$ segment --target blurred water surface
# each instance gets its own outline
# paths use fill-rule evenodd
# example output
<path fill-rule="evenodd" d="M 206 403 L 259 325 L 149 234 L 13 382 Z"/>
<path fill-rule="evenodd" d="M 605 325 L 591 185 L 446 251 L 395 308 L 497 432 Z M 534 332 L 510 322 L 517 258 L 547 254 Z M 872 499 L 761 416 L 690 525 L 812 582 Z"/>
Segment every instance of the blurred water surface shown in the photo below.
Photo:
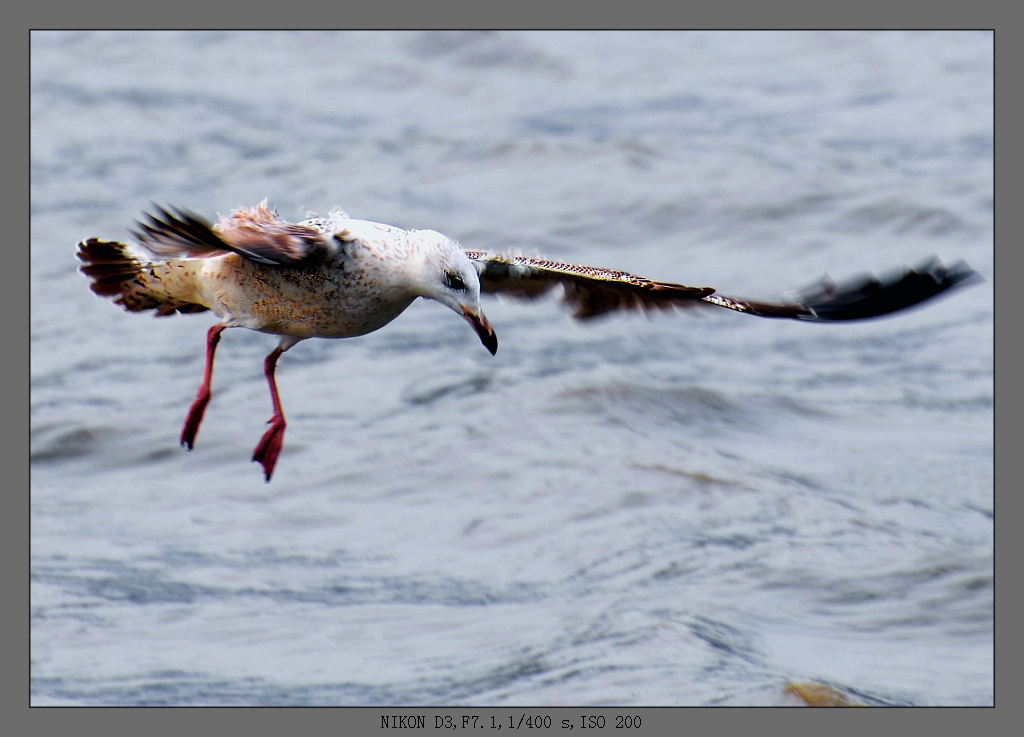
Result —
<path fill-rule="evenodd" d="M 32 702 L 38 704 L 775 704 L 788 680 L 818 680 L 890 705 L 993 703 L 992 34 L 975 33 L 205 33 L 36 33 L 32 34 L 31 255 Z M 516 249 L 764 298 L 830 273 L 837 278 L 927 258 L 967 259 L 989 282 L 899 317 L 852 325 L 782 324 L 719 311 L 573 322 L 554 302 L 485 304 L 501 345 L 492 358 L 462 321 L 437 304 L 418 303 L 385 330 L 353 341 L 305 341 L 283 357 L 277 373 L 290 429 L 271 485 L 248 460 L 271 410 L 261 365 L 275 338 L 228 331 L 219 349 L 213 399 L 193 453 L 177 447 L 179 428 L 200 379 L 208 314 L 161 319 L 127 314 L 90 293 L 73 256 L 76 241 L 91 236 L 119 239 L 152 200 L 212 215 L 267 198 L 289 219 L 339 205 L 355 216 L 445 232 L 471 249 Z"/>

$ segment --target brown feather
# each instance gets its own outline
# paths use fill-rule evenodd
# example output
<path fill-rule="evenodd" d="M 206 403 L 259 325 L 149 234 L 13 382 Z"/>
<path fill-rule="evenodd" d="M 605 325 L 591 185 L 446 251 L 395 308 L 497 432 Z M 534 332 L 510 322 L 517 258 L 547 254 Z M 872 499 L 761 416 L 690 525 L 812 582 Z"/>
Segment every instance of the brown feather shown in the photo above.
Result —
<path fill-rule="evenodd" d="M 506 294 L 515 297 L 535 298 L 560 284 L 564 289 L 563 302 L 573 310 L 573 315 L 578 318 L 589 318 L 615 310 L 637 310 L 666 309 L 688 305 L 714 292 L 712 288 L 657 282 L 625 272 L 535 258 L 468 251 L 467 256 L 477 264 L 482 292 Z"/>
<path fill-rule="evenodd" d="M 132 234 L 156 257 L 165 259 L 182 258 L 211 258 L 234 252 L 250 260 L 269 265 L 299 265 L 326 256 L 327 244 L 316 229 L 286 222 L 262 203 L 255 208 L 241 208 L 212 226 L 199 216 L 183 210 L 170 211 L 157 207 L 157 215 L 149 214 L 146 222 L 138 222 L 138 229 Z"/>
<path fill-rule="evenodd" d="M 322 235 L 316 229 L 286 221 L 266 206 L 265 201 L 253 208 L 239 208 L 228 218 L 222 218 L 215 227 L 221 238 L 243 256 L 270 263 L 295 265 L 326 255 L 327 247 Z"/>

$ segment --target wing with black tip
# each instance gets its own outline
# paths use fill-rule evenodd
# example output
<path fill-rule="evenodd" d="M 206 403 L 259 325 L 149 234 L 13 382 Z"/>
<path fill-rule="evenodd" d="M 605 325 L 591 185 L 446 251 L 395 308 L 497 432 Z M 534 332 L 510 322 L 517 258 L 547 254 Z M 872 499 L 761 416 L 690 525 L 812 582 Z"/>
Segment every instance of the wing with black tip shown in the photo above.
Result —
<path fill-rule="evenodd" d="M 157 207 L 156 214 L 147 215 L 146 220 L 138 222 L 138 229 L 132 233 L 145 248 L 160 259 L 197 258 L 209 258 L 233 252 L 255 262 L 271 265 L 296 265 L 324 257 L 331 249 L 321 232 L 313 228 L 285 221 L 262 203 L 256 207 L 239 209 L 213 227 L 196 214 L 176 209 L 172 211 Z"/>
<path fill-rule="evenodd" d="M 709 287 L 695 287 L 652 280 L 625 272 L 528 257 L 467 251 L 467 255 L 477 268 L 483 292 L 522 298 L 535 298 L 559 286 L 563 288 L 563 300 L 578 318 L 587 318 L 619 310 L 643 310 L 690 307 L 705 304 L 761 317 L 794 319 L 823 322 L 863 320 L 890 314 L 927 301 L 952 289 L 982 280 L 979 274 L 962 261 L 946 267 L 935 257 L 912 269 L 906 269 L 881 277 L 866 275 L 839 284 L 827 278 L 801 291 L 794 301 L 773 303 L 726 296 Z"/>

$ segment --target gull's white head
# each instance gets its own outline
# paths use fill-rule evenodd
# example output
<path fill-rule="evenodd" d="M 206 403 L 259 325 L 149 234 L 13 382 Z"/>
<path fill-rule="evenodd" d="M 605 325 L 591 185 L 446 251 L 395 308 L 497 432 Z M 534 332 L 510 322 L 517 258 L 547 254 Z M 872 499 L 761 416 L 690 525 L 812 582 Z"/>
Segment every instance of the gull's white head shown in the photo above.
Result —
<path fill-rule="evenodd" d="M 497 337 L 480 307 L 480 284 L 477 270 L 457 243 L 440 233 L 430 230 L 419 230 L 408 233 L 410 243 L 421 256 L 417 261 L 416 275 L 416 286 L 420 296 L 438 301 L 462 316 L 473 326 L 484 346 L 494 355 L 497 349 Z"/>

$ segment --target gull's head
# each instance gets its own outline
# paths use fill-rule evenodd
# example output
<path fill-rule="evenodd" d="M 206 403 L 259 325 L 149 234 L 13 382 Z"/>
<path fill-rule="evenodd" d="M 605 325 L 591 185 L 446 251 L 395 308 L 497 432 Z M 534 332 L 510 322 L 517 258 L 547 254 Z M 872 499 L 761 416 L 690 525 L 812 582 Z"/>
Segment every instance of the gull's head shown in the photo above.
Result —
<path fill-rule="evenodd" d="M 479 276 L 474 266 L 457 243 L 440 233 L 429 230 L 410 231 L 409 239 L 423 257 L 418 262 L 416 282 L 420 296 L 435 300 L 448 307 L 468 321 L 476 331 L 483 345 L 494 355 L 497 349 L 497 339 L 491 326 L 481 309 Z"/>

